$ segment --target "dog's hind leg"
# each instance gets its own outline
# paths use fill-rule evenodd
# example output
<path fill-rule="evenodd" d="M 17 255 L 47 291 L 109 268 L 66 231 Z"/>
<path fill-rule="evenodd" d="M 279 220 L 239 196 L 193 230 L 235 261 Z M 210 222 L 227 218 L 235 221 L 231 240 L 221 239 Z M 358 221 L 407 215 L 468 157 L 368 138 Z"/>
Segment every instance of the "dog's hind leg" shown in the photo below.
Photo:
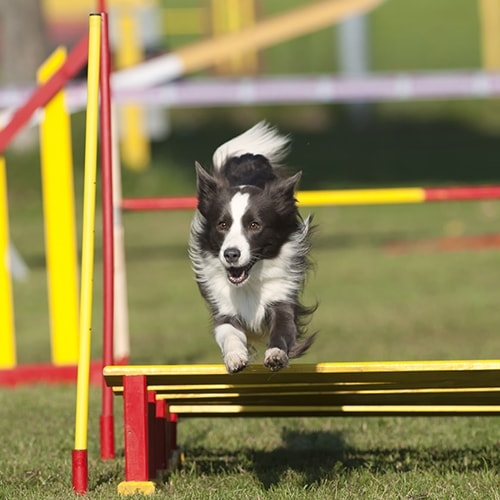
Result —
<path fill-rule="evenodd" d="M 224 361 L 226 368 L 229 373 L 235 373 L 244 369 L 248 363 L 248 358 L 247 339 L 246 334 L 229 323 L 224 323 L 216 326 L 214 330 L 215 339 L 219 346 L 222 352 Z"/>
<path fill-rule="evenodd" d="M 291 305 L 281 303 L 273 305 L 269 312 L 269 343 L 264 358 L 264 365 L 271 370 L 276 371 L 288 366 L 289 358 L 288 354 L 292 346 L 295 345 L 297 336 L 297 329 L 295 321 L 294 310 Z"/>

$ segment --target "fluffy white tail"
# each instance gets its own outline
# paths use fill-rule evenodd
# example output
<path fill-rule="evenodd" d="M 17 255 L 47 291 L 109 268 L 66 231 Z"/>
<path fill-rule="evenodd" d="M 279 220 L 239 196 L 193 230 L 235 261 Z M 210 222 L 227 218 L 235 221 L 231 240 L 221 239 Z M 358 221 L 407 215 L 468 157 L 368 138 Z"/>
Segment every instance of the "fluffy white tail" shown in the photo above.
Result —
<path fill-rule="evenodd" d="M 237 157 L 247 153 L 256 155 L 259 154 L 264 156 L 269 160 L 271 164 L 278 163 L 286 156 L 290 140 L 288 136 L 280 135 L 276 128 L 273 127 L 264 121 L 261 121 L 247 131 L 219 146 L 214 153 L 213 158 L 213 165 L 215 169 L 220 169 L 229 158 L 233 157 Z"/>

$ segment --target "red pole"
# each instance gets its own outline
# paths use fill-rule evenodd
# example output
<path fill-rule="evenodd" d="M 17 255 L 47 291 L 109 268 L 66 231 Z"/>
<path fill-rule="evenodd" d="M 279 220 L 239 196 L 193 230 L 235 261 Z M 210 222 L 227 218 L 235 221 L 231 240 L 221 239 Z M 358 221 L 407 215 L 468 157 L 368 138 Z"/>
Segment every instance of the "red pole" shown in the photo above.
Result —
<path fill-rule="evenodd" d="M 500 186 L 496 185 L 492 185 L 488 186 L 464 186 L 437 188 L 424 188 L 425 194 L 425 201 L 447 201 L 456 200 L 454 201 L 465 200 L 494 199 L 500 198 Z"/>
<path fill-rule="evenodd" d="M 173 196 L 171 197 L 143 198 L 130 198 L 122 200 L 121 208 L 125 211 L 137 211 L 160 210 L 177 210 L 194 209 L 197 205 L 197 200 L 195 196 Z"/>
<path fill-rule="evenodd" d="M 112 151 L 110 77 L 110 58 L 107 14 L 102 12 L 101 74 L 100 81 L 100 94 L 101 98 L 100 115 L 101 126 L 100 130 L 101 152 L 102 198 L 103 234 L 103 288 L 104 292 L 103 305 L 103 366 L 114 365 L 113 343 L 114 327 L 114 253 L 113 230 L 113 201 L 112 178 Z M 106 386 L 103 378 L 102 393 L 102 413 L 100 417 L 100 435 L 101 459 L 111 459 L 115 457 L 113 398 L 112 388 Z M 101 6 L 105 2 L 99 2 Z"/>

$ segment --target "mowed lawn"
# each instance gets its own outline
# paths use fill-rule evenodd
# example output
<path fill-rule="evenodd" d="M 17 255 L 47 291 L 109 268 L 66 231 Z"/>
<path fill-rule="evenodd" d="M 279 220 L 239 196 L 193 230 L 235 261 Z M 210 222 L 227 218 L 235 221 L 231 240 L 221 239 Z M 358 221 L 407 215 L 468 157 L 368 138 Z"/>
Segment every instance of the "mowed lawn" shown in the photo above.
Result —
<path fill-rule="evenodd" d="M 500 217 L 500 202 L 486 201 L 465 203 L 304 209 L 304 213 L 313 212 L 318 225 L 312 254 L 315 265 L 305 291 L 305 301 L 320 303 L 310 327 L 320 333 L 305 362 L 364 360 L 496 358 L 500 352 L 498 292 L 499 279 L 498 250 L 390 253 L 387 246 L 394 241 L 412 242 L 436 237 L 495 233 Z M 187 420 L 179 424 L 179 440 L 186 450 L 186 466 L 172 474 L 155 497 L 187 499 L 400 498 L 412 499 L 457 498 L 499 498 L 500 419 L 495 417 L 359 418 L 291 418 Z M 133 363 L 220 363 L 220 354 L 210 334 L 209 316 L 195 286 L 185 248 L 191 214 L 187 212 L 124 214 L 132 356 Z M 71 450 L 73 446 L 75 389 L 71 386 L 39 386 L 0 390 L 0 499 L 71 499 Z M 18 209 L 12 215 L 12 234 L 31 270 L 29 281 L 14 285 L 20 361 L 39 362 L 48 358 L 43 241 L 37 204 L 13 202 Z M 116 400 L 118 459 L 101 463 L 98 448 L 98 417 L 100 410 L 100 389 L 91 389 L 89 444 L 90 462 L 90 499 L 117 499 L 116 486 L 123 477 L 123 453 L 120 400 Z M 100 231 L 98 223 L 95 285 L 94 356 L 98 357 L 101 328 L 101 280 Z M 253 362 L 261 363 L 261 351 Z"/>
<path fill-rule="evenodd" d="M 305 302 L 319 302 L 310 330 L 320 332 L 304 362 L 339 361 L 498 358 L 500 353 L 498 286 L 500 276 L 498 250 L 390 253 L 386 246 L 395 241 L 411 242 L 437 237 L 496 233 L 500 225 L 500 202 L 311 209 L 318 225 L 312 256 L 315 264 L 305 291 Z M 289 418 L 186 420 L 179 424 L 179 441 L 187 453 L 184 468 L 173 473 L 154 498 L 191 499 L 455 499 L 500 498 L 500 419 L 496 417 L 358 418 Z M 229 116 L 235 124 L 265 118 L 282 124 L 284 133 L 318 118 L 338 129 L 330 137 L 298 141 L 292 164 L 303 168 L 306 188 L 336 187 L 350 183 L 397 184 L 403 179 L 472 182 L 497 179 L 497 135 L 479 133 L 499 127 L 495 101 L 410 102 L 375 104 L 374 111 L 388 118 L 393 140 L 385 141 L 383 128 L 362 132 L 353 139 L 343 134 L 343 109 L 333 106 L 314 108 L 310 115 L 297 112 L 297 108 L 172 111 L 176 129 L 188 128 L 183 141 L 166 141 L 159 164 L 175 160 L 178 168 L 160 174 L 124 175 L 124 190 L 130 195 L 193 193 L 192 163 L 198 159 L 206 166 L 215 146 L 228 137 L 219 129 Z M 190 212 L 124 214 L 132 363 L 219 363 L 221 355 L 210 333 L 210 319 L 193 279 L 186 251 Z M 74 386 L 40 386 L 0 389 L 0 500 L 66 500 L 71 497 L 71 453 L 74 437 L 75 390 Z M 478 2 L 474 0 L 427 0 L 400 2 L 387 0 L 371 17 L 370 53 L 373 71 L 393 71 L 480 68 Z M 18 355 L 21 363 L 46 362 L 49 358 L 47 300 L 39 169 L 9 164 L 8 168 L 12 239 L 31 269 L 28 281 L 14 284 Z M 328 29 L 264 51 L 263 70 L 270 74 L 337 72 L 336 30 Z M 93 387 L 90 394 L 89 439 L 90 499 L 117 499 L 116 486 L 124 477 L 121 400 L 115 400 L 117 460 L 102 462 L 99 458 L 100 389 Z M 92 357 L 100 357 L 102 278 L 100 222 L 96 229 L 96 260 Z M 479 126 L 473 130 L 454 127 L 444 135 L 429 121 L 438 117 Z M 401 117 L 419 117 L 421 126 L 407 130 L 394 122 Z M 81 169 L 76 171 L 78 232 L 81 224 Z M 263 14 L 268 15 L 284 9 L 282 2 L 263 2 Z M 75 134 L 75 155 L 82 161 L 82 127 Z M 253 361 L 261 363 L 262 349 Z"/>

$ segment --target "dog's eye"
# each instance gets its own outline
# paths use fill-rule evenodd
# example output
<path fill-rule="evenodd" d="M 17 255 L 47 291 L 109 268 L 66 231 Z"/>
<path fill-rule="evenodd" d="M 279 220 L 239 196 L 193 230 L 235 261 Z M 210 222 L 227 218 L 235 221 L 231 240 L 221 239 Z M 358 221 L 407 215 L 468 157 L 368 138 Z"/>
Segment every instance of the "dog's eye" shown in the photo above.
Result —
<path fill-rule="evenodd" d="M 261 226 L 258 222 L 254 221 L 252 221 L 249 225 L 249 230 L 254 231 L 259 231 L 261 227 Z"/>
<path fill-rule="evenodd" d="M 228 228 L 228 224 L 224 221 L 219 221 L 217 225 L 217 229 L 220 231 L 226 231 Z"/>

